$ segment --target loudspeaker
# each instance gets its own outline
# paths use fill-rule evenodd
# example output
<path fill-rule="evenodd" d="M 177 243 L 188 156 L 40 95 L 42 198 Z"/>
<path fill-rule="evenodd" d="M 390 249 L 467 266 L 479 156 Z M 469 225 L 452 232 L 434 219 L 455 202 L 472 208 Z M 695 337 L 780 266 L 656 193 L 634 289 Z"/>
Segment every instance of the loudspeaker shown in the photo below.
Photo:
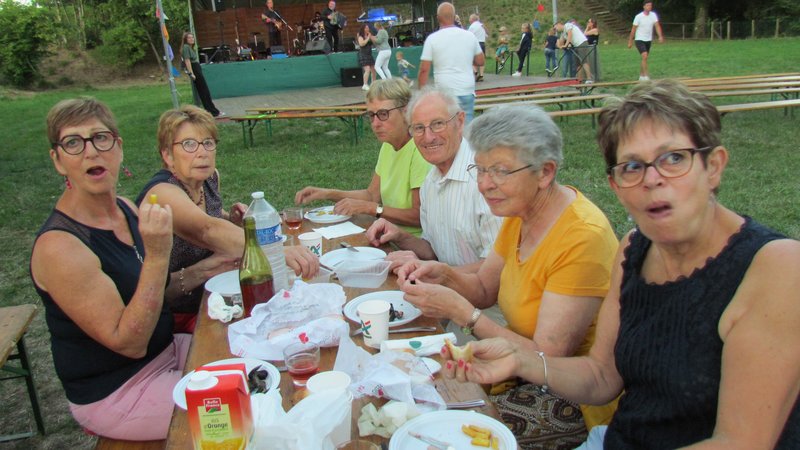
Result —
<path fill-rule="evenodd" d="M 286 51 L 284 47 L 280 45 L 275 45 L 270 47 L 270 54 L 273 55 L 282 54 L 286 54 Z"/>
<path fill-rule="evenodd" d="M 226 10 L 226 6 L 225 5 L 224 0 L 212 0 L 212 5 L 213 11 L 218 12 L 222 12 Z"/>
<path fill-rule="evenodd" d="M 344 68 L 344 67 L 340 69 L 341 74 L 342 86 L 345 87 L 354 87 L 361 86 L 363 81 L 362 70 L 360 67 L 352 67 Z"/>
<path fill-rule="evenodd" d="M 356 51 L 356 42 L 355 38 L 351 37 L 345 37 L 343 38 L 342 39 L 342 50 L 343 52 L 347 52 Z"/>
<path fill-rule="evenodd" d="M 314 40 L 306 44 L 306 54 L 318 54 L 322 53 L 327 54 L 331 52 L 330 46 L 326 40 Z"/>

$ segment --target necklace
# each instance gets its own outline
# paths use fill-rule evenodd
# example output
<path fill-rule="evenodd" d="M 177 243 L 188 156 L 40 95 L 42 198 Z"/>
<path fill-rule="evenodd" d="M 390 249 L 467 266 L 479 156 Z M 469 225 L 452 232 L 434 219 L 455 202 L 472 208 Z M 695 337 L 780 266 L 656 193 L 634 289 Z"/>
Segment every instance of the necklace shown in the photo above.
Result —
<path fill-rule="evenodd" d="M 182 188 L 190 199 L 191 200 L 198 206 L 202 205 L 204 201 L 204 189 L 201 185 L 199 201 L 195 202 L 194 201 L 191 194 L 184 184 L 179 180 L 179 182 Z"/>

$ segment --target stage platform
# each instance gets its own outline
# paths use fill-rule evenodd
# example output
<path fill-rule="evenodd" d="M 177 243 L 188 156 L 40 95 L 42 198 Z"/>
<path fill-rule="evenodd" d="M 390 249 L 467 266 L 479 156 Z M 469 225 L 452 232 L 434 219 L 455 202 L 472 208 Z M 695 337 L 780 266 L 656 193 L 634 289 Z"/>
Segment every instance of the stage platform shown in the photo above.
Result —
<path fill-rule="evenodd" d="M 265 94 L 223 98 L 213 98 L 217 108 L 231 116 L 244 115 L 247 108 L 274 107 L 321 106 L 338 106 L 364 103 L 367 94 L 359 87 L 350 87 L 333 86 L 321 88 L 309 88 Z M 577 84 L 577 80 L 570 78 L 531 76 L 512 77 L 508 75 L 497 75 L 485 73 L 485 81 L 476 84 L 476 90 L 478 94 L 484 93 L 507 92 L 531 88 L 555 88 Z"/>

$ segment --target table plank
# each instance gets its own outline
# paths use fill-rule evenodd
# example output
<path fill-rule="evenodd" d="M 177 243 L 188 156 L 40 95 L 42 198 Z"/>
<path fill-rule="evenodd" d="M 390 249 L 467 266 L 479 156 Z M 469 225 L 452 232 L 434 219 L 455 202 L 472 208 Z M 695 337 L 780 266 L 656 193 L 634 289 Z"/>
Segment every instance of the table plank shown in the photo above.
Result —
<path fill-rule="evenodd" d="M 15 348 L 17 343 L 21 338 L 35 315 L 37 309 L 35 305 L 27 304 L 0 308 L 0 366 L 2 366 Z"/>

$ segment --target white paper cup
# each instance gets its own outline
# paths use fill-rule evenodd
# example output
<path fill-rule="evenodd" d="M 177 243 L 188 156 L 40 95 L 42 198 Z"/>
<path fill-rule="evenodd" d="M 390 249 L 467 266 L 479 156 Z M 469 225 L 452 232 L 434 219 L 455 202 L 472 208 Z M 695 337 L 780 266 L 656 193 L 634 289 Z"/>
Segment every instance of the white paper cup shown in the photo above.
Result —
<path fill-rule="evenodd" d="M 353 394 L 349 390 L 351 379 L 346 373 L 338 371 L 328 371 L 319 373 L 311 377 L 305 386 L 312 395 L 327 389 L 344 388 L 348 393 L 350 402 L 350 406 L 346 415 L 342 422 L 331 432 L 330 436 L 334 446 L 337 446 L 349 440 L 351 436 L 352 426 L 352 410 Z"/>
<path fill-rule="evenodd" d="M 361 322 L 361 326 L 364 330 L 362 334 L 364 339 L 365 344 L 374 348 L 379 348 L 382 341 L 388 339 L 388 332 L 390 303 L 382 300 L 365 301 L 358 305 L 357 311 Z"/>
<path fill-rule="evenodd" d="M 318 257 L 322 256 L 322 251 L 321 247 L 322 241 L 322 237 L 319 233 L 313 232 L 308 232 L 299 235 L 298 238 L 300 245 L 307 247 L 310 250 Z"/>

